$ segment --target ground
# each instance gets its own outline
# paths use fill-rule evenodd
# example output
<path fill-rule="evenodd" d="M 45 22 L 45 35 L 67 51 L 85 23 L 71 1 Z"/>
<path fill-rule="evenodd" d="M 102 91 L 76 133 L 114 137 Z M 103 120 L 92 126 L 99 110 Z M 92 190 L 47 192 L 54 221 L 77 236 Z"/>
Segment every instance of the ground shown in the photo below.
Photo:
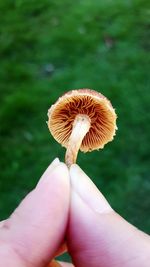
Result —
<path fill-rule="evenodd" d="M 102 1 L 96 0 L 76 0 L 75 2 L 67 0 L 43 0 L 17 0 L 13 1 L 3 0 L 0 4 L 0 54 L 1 58 L 0 79 L 0 94 L 1 98 L 0 117 L 0 145 L 1 149 L 0 168 L 0 218 L 4 219 L 10 214 L 20 201 L 35 185 L 48 164 L 57 156 L 63 161 L 65 151 L 52 137 L 47 128 L 47 110 L 58 97 L 68 90 L 76 88 L 92 88 L 101 92 L 110 99 L 118 115 L 118 130 L 114 141 L 105 146 L 104 150 L 79 155 L 78 163 L 101 190 L 116 211 L 140 229 L 150 233 L 150 181 L 149 177 L 150 169 L 150 144 L 149 140 L 150 132 L 150 113 L 149 109 L 150 95 L 148 86 L 150 81 L 149 70 L 150 57 L 149 50 L 149 30 L 148 26 L 150 10 L 148 0 L 117 0 L 113 1 L 109 0 Z"/>

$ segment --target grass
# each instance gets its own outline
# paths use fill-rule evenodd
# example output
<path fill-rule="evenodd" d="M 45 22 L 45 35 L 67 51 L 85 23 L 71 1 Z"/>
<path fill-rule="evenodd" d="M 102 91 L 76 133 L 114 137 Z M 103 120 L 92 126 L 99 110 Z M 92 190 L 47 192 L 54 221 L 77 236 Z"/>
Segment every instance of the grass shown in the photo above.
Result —
<path fill-rule="evenodd" d="M 0 93 L 1 97 L 0 120 L 0 145 L 1 149 L 0 168 L 1 172 L 0 187 L 0 216 L 2 220 L 9 215 L 20 201 L 34 186 L 49 163 L 57 156 L 63 161 L 65 150 L 59 146 L 49 134 L 46 123 L 48 109 L 59 96 L 69 89 L 86 87 L 96 89 L 108 97 L 112 102 L 118 115 L 118 131 L 115 140 L 107 145 L 103 151 L 79 155 L 78 163 L 94 181 L 107 198 L 115 210 L 132 223 L 145 232 L 150 232 L 150 219 L 149 215 L 150 201 L 150 181 L 149 177 L 150 167 L 149 153 L 150 149 L 149 137 L 150 133 L 150 118 L 149 105 L 150 101 L 149 84 L 149 37 L 148 26 L 150 10 L 148 0 L 129 0 L 125 1 L 119 0 L 114 1 L 84 0 L 72 2 L 68 0 L 24 1 L 20 0 L 10 1 L 6 0 L 0 2 L 0 30 L 1 34 L 0 49 L 1 62 L 0 77 Z"/>

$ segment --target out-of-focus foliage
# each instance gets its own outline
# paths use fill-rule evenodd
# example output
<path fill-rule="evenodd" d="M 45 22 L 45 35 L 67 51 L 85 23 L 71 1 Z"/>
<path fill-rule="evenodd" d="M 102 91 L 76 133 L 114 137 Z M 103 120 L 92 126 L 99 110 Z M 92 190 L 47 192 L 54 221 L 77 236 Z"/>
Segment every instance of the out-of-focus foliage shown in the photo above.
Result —
<path fill-rule="evenodd" d="M 148 86 L 150 80 L 149 71 L 150 56 L 149 51 L 149 37 L 148 26 L 150 11 L 148 0 L 107 0 L 103 1 L 95 0 L 78 0 L 74 1 L 64 0 L 47 0 L 43 1 L 27 0 L 0 0 L 0 94 L 1 98 L 0 113 L 0 146 L 1 150 L 0 167 L 0 213 L 1 219 L 6 218 L 23 198 L 35 185 L 43 171 L 56 156 L 63 160 L 65 151 L 50 135 L 46 125 L 47 115 L 47 110 L 56 99 L 67 90 L 75 88 L 92 88 L 101 92 L 110 99 L 118 115 L 118 132 L 113 142 L 106 145 L 104 150 L 79 155 L 78 163 L 93 180 L 110 202 L 114 209 L 136 226 L 145 231 L 150 232 L 150 174 L 150 92 Z"/>

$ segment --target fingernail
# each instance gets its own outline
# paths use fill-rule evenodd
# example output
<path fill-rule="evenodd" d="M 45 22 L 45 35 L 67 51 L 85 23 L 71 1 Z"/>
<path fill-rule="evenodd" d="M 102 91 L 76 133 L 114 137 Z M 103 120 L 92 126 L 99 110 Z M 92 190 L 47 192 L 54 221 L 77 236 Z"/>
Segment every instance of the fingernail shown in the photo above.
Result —
<path fill-rule="evenodd" d="M 59 158 L 55 158 L 48 167 L 40 179 L 37 185 L 41 184 L 41 183 L 47 179 L 48 176 L 49 178 L 49 176 L 52 172 L 60 163 L 60 162 Z"/>
<path fill-rule="evenodd" d="M 73 164 L 70 169 L 70 173 L 71 185 L 73 189 L 80 197 L 90 208 L 96 212 L 101 213 L 107 213 L 111 211 L 112 211 L 112 209 L 109 204 L 105 198 L 95 185 L 91 180 L 83 171 L 78 165 L 74 164 Z"/>

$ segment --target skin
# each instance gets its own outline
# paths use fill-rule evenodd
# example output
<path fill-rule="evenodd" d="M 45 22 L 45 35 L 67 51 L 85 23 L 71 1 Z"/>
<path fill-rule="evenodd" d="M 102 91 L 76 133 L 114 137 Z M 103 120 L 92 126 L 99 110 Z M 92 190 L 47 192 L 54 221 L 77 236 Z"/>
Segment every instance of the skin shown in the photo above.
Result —
<path fill-rule="evenodd" d="M 72 258 L 74 265 L 67 263 L 59 263 L 60 266 L 67 267 L 75 266 L 80 267 L 88 266 L 93 267 L 149 267 L 150 257 L 150 237 L 133 226 L 126 221 L 116 213 L 112 209 L 104 197 L 83 171 L 76 165 L 72 165 L 69 172 L 65 164 L 56 159 L 48 168 L 41 178 L 37 186 L 21 203 L 11 216 L 0 224 L 0 267 L 43 267 L 47 266 L 62 244 L 65 237 L 69 252 Z"/>

